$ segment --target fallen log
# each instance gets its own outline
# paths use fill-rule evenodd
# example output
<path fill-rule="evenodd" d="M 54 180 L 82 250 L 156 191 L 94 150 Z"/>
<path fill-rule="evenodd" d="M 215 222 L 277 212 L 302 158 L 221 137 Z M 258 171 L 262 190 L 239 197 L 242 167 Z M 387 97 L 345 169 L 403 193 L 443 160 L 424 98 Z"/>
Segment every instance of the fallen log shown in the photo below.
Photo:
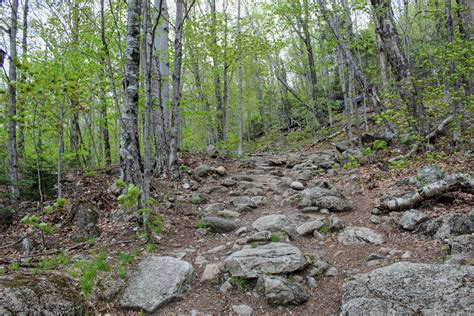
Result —
<path fill-rule="evenodd" d="M 429 199 L 433 198 L 446 192 L 461 190 L 463 192 L 474 194 L 474 180 L 471 176 L 464 174 L 452 174 L 444 179 L 427 185 L 415 192 L 410 196 L 387 199 L 380 202 L 379 208 L 388 211 L 400 211 L 411 208 Z"/>

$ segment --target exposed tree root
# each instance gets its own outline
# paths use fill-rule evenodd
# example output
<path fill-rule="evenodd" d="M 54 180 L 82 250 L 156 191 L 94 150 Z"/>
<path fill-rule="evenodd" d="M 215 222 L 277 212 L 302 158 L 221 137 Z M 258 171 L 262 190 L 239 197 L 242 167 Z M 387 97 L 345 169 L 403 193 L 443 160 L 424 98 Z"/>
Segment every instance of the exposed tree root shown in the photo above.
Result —
<path fill-rule="evenodd" d="M 461 190 L 462 191 L 470 194 L 474 194 L 474 180 L 471 176 L 463 174 L 452 174 L 444 179 L 425 186 L 418 191 L 413 193 L 411 196 L 382 200 L 379 206 L 382 209 L 388 211 L 399 211 L 411 208 L 426 200 L 430 199 L 446 192 Z"/>

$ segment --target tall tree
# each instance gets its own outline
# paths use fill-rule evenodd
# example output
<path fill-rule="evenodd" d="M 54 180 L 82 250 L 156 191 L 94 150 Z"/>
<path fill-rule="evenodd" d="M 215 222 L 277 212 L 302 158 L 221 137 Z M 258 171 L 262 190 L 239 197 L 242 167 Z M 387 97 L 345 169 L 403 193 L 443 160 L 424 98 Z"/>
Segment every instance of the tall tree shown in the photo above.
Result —
<path fill-rule="evenodd" d="M 124 181 L 143 187 L 143 167 L 141 159 L 139 138 L 138 123 L 139 89 L 140 51 L 140 25 L 142 9 L 142 0 L 128 0 L 128 7 L 127 29 L 126 44 L 126 57 L 124 87 L 124 102 L 122 116 L 123 132 L 121 136 L 120 154 L 122 159 L 121 165 Z"/>
<path fill-rule="evenodd" d="M 17 140 L 16 130 L 17 128 L 16 116 L 17 108 L 17 91 L 16 87 L 17 75 L 17 68 L 16 64 L 18 59 L 17 52 L 17 37 L 18 15 L 18 0 L 11 0 L 11 15 L 9 33 L 10 56 L 9 65 L 9 71 L 8 78 L 9 82 L 8 87 L 9 92 L 8 107 L 8 147 L 9 169 L 11 185 L 10 187 L 12 200 L 16 200 L 19 196 L 19 178 L 18 163 Z"/>

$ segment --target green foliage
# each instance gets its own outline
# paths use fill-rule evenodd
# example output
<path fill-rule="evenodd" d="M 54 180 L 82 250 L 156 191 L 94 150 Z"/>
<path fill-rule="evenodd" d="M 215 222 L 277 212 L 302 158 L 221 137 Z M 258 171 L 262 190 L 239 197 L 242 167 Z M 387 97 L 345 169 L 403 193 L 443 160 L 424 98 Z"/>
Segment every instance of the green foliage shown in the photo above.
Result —
<path fill-rule="evenodd" d="M 42 222 L 39 216 L 35 215 L 26 215 L 21 219 L 21 223 L 25 225 L 33 227 L 41 231 L 45 234 L 47 235 L 49 234 L 53 234 L 55 231 L 54 227 L 50 226 L 48 223 Z"/>
<path fill-rule="evenodd" d="M 85 172 L 85 176 L 88 177 L 93 177 L 95 176 L 95 172 L 93 170 L 89 170 Z"/>
<path fill-rule="evenodd" d="M 55 203 L 51 206 L 46 206 L 44 209 L 45 214 L 50 215 L 54 213 L 59 213 L 63 210 L 66 205 L 68 201 L 67 199 L 63 198 L 58 198 Z"/>
<path fill-rule="evenodd" d="M 229 280 L 229 282 L 233 285 L 238 287 L 242 289 L 246 287 L 248 285 L 248 281 L 245 279 L 241 277 L 236 276 L 232 276 Z"/>
<path fill-rule="evenodd" d="M 110 266 L 107 262 L 107 256 L 104 252 L 100 254 L 95 256 L 92 261 L 78 261 L 73 264 L 78 269 L 78 273 L 80 277 L 79 281 L 81 290 L 85 296 L 90 296 L 93 290 L 98 272 L 106 272 L 110 271 Z"/>
<path fill-rule="evenodd" d="M 183 164 L 179 166 L 179 170 L 183 172 L 186 172 L 190 170 L 189 166 Z"/>
<path fill-rule="evenodd" d="M 130 209 L 137 206 L 138 200 L 138 199 L 140 195 L 140 188 L 134 184 L 130 184 L 127 189 L 127 192 L 119 196 L 117 199 L 119 206 L 124 209 Z"/>
<path fill-rule="evenodd" d="M 377 151 L 378 150 L 380 150 L 387 149 L 388 145 L 386 141 L 382 140 L 375 140 L 372 144 L 372 148 Z"/>
<path fill-rule="evenodd" d="M 330 226 L 326 223 L 324 224 L 319 228 L 319 232 L 323 234 L 325 234 L 329 233 L 330 229 Z"/>
<path fill-rule="evenodd" d="M 272 234 L 271 237 L 271 242 L 280 242 L 281 238 L 280 235 L 276 234 Z"/>
<path fill-rule="evenodd" d="M 122 179 L 118 179 L 115 182 L 115 186 L 116 184 L 117 188 L 121 189 L 125 189 L 126 187 L 126 182 Z"/>
<path fill-rule="evenodd" d="M 356 169 L 361 167 L 359 166 L 361 166 L 356 157 L 352 156 L 350 156 L 348 162 L 344 164 L 344 169 Z"/>
<path fill-rule="evenodd" d="M 10 266 L 8 266 L 11 271 L 16 271 L 20 269 L 20 264 L 17 262 L 13 262 L 8 265 Z"/>
<path fill-rule="evenodd" d="M 196 224 L 196 229 L 206 229 L 207 227 L 207 226 L 203 221 L 199 220 Z"/>
<path fill-rule="evenodd" d="M 199 204 L 201 200 L 199 196 L 200 195 L 194 194 L 191 199 L 191 203 L 194 205 L 195 205 Z"/>
<path fill-rule="evenodd" d="M 40 265 L 42 269 L 49 270 L 60 266 L 64 266 L 68 265 L 70 261 L 68 256 L 64 253 L 63 253 L 58 254 L 58 255 L 47 258 L 45 257 L 40 259 L 39 265 Z"/>
<path fill-rule="evenodd" d="M 401 158 L 401 159 L 393 161 L 390 162 L 389 169 L 394 170 L 403 170 L 409 167 L 410 163 L 410 161 L 406 158 Z"/>

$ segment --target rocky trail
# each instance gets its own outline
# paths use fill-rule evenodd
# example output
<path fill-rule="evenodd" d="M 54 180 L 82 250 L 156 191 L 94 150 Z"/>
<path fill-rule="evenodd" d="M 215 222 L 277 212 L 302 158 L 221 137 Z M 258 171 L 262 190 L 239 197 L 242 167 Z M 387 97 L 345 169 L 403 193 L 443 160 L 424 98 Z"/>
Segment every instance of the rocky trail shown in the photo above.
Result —
<path fill-rule="evenodd" d="M 160 314 L 209 315 L 225 314 L 244 315 L 334 315 L 387 314 L 420 315 L 474 313 L 473 220 L 473 179 L 468 175 L 450 176 L 439 167 L 426 166 L 404 172 L 388 171 L 381 163 L 353 170 L 333 170 L 340 154 L 334 150 L 321 151 L 274 155 L 270 154 L 252 155 L 241 161 L 210 158 L 195 164 L 179 183 L 158 184 L 155 192 L 168 192 L 162 215 L 166 223 L 159 246 L 152 254 L 143 256 L 140 262 L 129 269 L 126 281 L 115 285 L 111 295 L 93 308 L 97 312 L 126 313 L 136 310 Z M 4 297 L 12 298 L 16 293 L 4 285 L 0 289 L 0 306 L 12 313 L 16 309 Z M 420 195 L 412 207 L 405 207 L 404 201 L 415 193 Z M 110 215 L 101 215 L 100 221 L 115 222 Z M 390 212 L 391 203 L 395 200 L 399 209 Z M 435 195 L 424 192 L 432 187 L 438 188 Z M 105 230 L 100 238 L 105 238 Z"/>

